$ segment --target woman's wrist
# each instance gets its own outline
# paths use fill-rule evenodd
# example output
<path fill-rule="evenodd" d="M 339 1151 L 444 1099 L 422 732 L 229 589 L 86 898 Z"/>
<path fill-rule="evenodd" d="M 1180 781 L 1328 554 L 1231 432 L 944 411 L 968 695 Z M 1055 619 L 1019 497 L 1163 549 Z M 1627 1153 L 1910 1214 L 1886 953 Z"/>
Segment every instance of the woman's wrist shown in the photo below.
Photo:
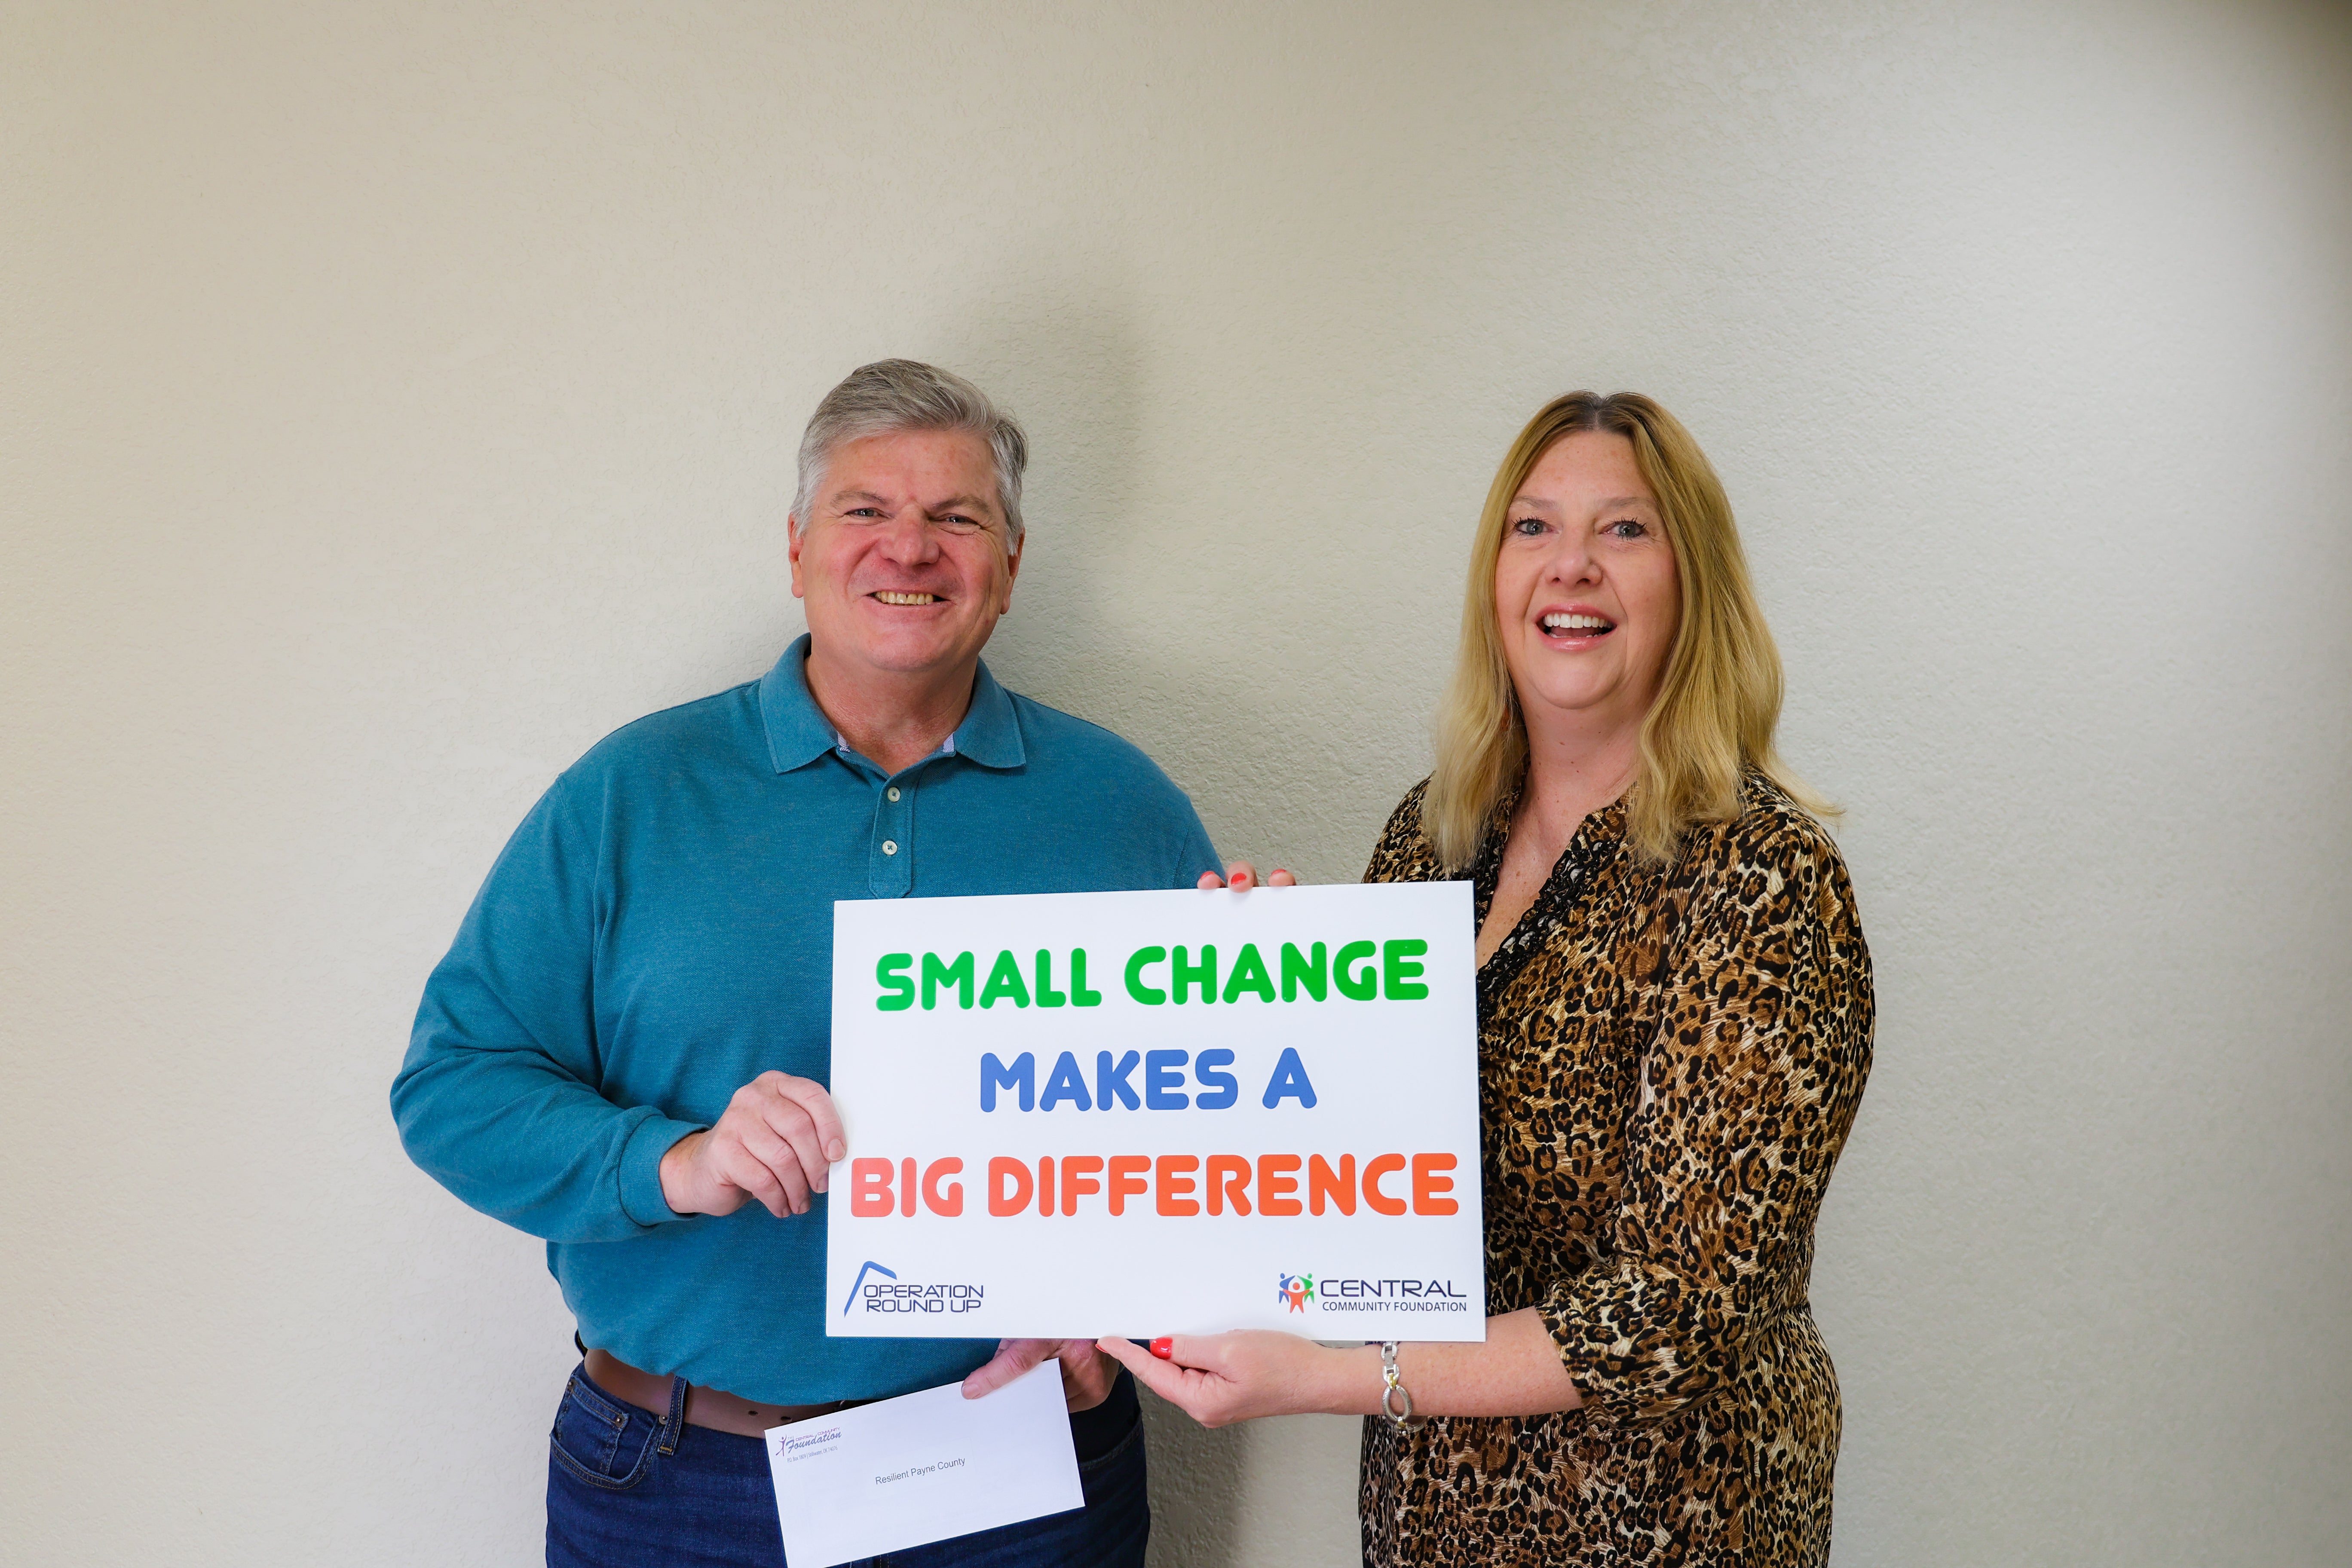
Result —
<path fill-rule="evenodd" d="M 1318 1407 L 1321 1413 L 1340 1415 L 1365 1415 L 1378 1413 L 1382 1379 L 1379 1345 L 1368 1344 L 1357 1347 L 1326 1350 Z"/>

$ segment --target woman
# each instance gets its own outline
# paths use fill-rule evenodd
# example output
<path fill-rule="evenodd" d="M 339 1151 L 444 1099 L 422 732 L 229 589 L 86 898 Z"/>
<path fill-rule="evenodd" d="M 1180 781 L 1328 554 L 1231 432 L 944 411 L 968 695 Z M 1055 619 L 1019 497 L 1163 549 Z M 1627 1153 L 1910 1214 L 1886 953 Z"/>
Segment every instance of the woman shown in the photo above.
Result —
<path fill-rule="evenodd" d="M 1394 811 L 1366 879 L 1472 879 L 1475 889 L 1489 1327 L 1486 1342 L 1330 1350 L 1285 1333 L 1245 1332 L 1160 1342 L 1160 1361 L 1119 1339 L 1101 1345 L 1208 1426 L 1297 1411 L 1365 1415 L 1360 1499 L 1365 1560 L 1377 1564 L 1738 1563 L 1759 1568 L 1826 1561 L 1839 1421 L 1838 1386 L 1806 1299 L 1815 1217 L 1869 1069 L 1873 1018 L 1869 963 L 1842 859 L 1772 746 L 1782 679 L 1720 482 L 1685 428 L 1647 397 L 1574 393 L 1544 407 L 1513 445 L 1490 491 L 1474 547 L 1459 661 L 1441 724 L 1435 771 Z"/>

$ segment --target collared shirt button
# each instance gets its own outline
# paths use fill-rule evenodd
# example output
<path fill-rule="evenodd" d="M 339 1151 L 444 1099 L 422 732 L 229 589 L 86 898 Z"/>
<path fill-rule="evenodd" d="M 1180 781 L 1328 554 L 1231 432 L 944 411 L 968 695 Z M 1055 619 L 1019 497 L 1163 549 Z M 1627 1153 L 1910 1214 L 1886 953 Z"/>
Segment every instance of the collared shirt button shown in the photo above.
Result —
<path fill-rule="evenodd" d="M 898 786 L 889 786 L 887 791 L 887 798 L 893 803 L 900 800 L 901 793 Z"/>
<path fill-rule="evenodd" d="M 883 852 L 887 856 L 893 856 L 898 852 L 898 847 L 894 840 L 885 840 L 882 846 Z"/>

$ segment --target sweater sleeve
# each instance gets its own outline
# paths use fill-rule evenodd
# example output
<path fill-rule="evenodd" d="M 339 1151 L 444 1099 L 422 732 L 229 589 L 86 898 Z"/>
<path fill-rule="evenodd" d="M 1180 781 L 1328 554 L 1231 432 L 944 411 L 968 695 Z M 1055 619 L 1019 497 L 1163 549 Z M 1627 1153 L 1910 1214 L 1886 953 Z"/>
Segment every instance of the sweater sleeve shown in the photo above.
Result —
<path fill-rule="evenodd" d="M 1175 856 L 1175 868 L 1169 883 L 1170 888 L 1181 890 L 1195 889 L 1203 872 L 1223 873 L 1224 866 L 1197 814 L 1187 801 L 1180 830 L 1180 846 Z"/>
<path fill-rule="evenodd" d="M 1679 942 L 1667 956 L 1659 1028 L 1644 1057 L 1628 1127 L 1623 1194 L 1608 1257 L 1555 1285 L 1538 1309 L 1589 1407 L 1614 1423 L 1662 1420 L 1719 1385 L 1740 1363 L 1747 1338 L 1803 1302 L 1815 1215 L 1857 1107 L 1870 1060 L 1873 1016 L 1869 965 L 1842 862 L 1818 828 L 1769 815 L 1746 818 L 1732 829 L 1727 865 L 1695 879 Z"/>
<path fill-rule="evenodd" d="M 658 1163 L 670 1146 L 701 1124 L 673 1120 L 656 1107 L 615 1105 L 599 1091 L 599 1048 L 593 999 L 602 836 L 601 811 L 575 795 L 567 774 L 542 797 L 509 840 L 461 925 L 455 942 L 428 981 L 390 1103 L 405 1149 L 418 1165 L 470 1206 L 541 1237 L 566 1243 L 621 1238 L 688 1221 L 670 1210 L 661 1193 Z"/>

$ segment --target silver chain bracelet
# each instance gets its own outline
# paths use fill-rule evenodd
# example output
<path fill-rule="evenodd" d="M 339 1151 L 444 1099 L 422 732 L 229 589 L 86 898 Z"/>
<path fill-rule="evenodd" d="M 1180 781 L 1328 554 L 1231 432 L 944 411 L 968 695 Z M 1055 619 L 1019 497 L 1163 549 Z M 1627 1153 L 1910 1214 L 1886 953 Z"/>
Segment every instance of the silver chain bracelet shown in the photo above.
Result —
<path fill-rule="evenodd" d="M 1400 1430 L 1411 1429 L 1423 1424 L 1415 1418 L 1412 1396 L 1402 1384 L 1397 1363 L 1398 1342 L 1391 1341 L 1381 1344 L 1381 1360 L 1383 1386 L 1381 1403 L 1381 1410 Z M 1400 1400 L 1402 1406 L 1401 1413 L 1394 1405 Z"/>

